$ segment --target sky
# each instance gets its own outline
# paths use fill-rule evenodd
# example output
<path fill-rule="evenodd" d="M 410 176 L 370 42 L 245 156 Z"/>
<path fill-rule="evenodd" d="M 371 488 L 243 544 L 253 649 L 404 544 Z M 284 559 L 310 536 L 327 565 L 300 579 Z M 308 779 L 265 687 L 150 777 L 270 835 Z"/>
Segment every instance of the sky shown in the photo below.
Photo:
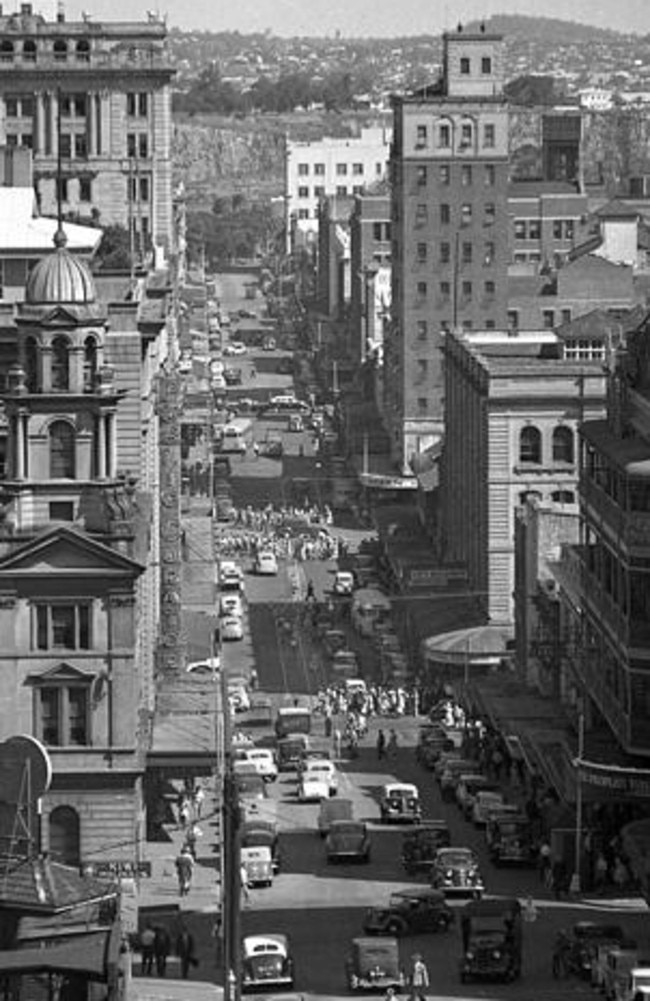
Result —
<path fill-rule="evenodd" d="M 516 13 L 531 16 L 557 17 L 624 32 L 650 34 L 650 0 L 543 0 L 459 0 L 354 0 L 230 0 L 150 0 L 150 6 L 141 8 L 130 0 L 64 0 L 68 20 L 78 19 L 84 10 L 97 20 L 145 20 L 147 11 L 153 9 L 166 16 L 170 27 L 216 31 L 239 31 L 245 34 L 268 30 L 279 36 L 332 36 L 338 31 L 345 37 L 388 37 L 424 34 L 438 34 L 446 28 L 455 27 L 458 22 L 486 18 L 494 14 Z M 54 16 L 56 3 L 43 4 L 35 0 L 34 6 L 48 18 Z"/>

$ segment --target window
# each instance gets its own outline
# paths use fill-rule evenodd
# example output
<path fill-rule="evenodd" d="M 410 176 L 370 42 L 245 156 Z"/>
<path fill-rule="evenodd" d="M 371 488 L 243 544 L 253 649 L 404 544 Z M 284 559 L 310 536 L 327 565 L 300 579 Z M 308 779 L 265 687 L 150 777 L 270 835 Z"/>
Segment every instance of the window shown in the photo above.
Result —
<path fill-rule="evenodd" d="M 485 224 L 490 225 L 494 223 L 496 219 L 496 208 L 495 203 L 485 203 L 484 208 L 484 214 Z"/>
<path fill-rule="evenodd" d="M 471 123 L 465 123 L 461 125 L 461 130 L 460 143 L 461 149 L 471 146 L 473 139 L 473 129 Z"/>
<path fill-rule="evenodd" d="M 69 342 L 67 338 L 63 336 L 57 336 L 52 340 L 51 359 L 51 388 L 55 391 L 67 391 L 69 388 Z"/>
<path fill-rule="evenodd" d="M 428 370 L 428 363 L 427 359 L 417 359 L 417 374 L 419 379 L 423 379 L 426 378 Z"/>
<path fill-rule="evenodd" d="M 572 312 L 570 308 L 563 308 L 561 311 L 561 321 L 563 324 L 571 322 L 572 316 Z"/>
<path fill-rule="evenodd" d="M 438 144 L 439 148 L 448 149 L 451 145 L 451 129 L 450 125 L 445 123 L 440 125 L 438 131 Z"/>
<path fill-rule="evenodd" d="M 415 216 L 415 222 L 416 228 L 427 224 L 428 220 L 428 207 L 425 203 L 417 204 Z"/>
<path fill-rule="evenodd" d="M 428 252 L 427 244 L 423 242 L 417 243 L 417 259 L 418 263 L 426 263 L 427 259 L 427 250 Z"/>
<path fill-rule="evenodd" d="M 48 847 L 49 855 L 58 863 L 79 869 L 81 860 L 80 847 L 80 826 L 79 815 L 72 807 L 64 806 L 57 806 L 49 815 L 49 842 Z"/>
<path fill-rule="evenodd" d="M 65 650 L 69 651 L 90 649 L 90 631 L 91 607 L 90 602 L 70 603 L 35 604 L 35 628 L 33 648 L 40 650 Z"/>
<path fill-rule="evenodd" d="M 136 156 L 136 135 L 133 133 L 129 133 L 127 136 L 127 156 L 131 158 Z"/>
<path fill-rule="evenodd" d="M 515 220 L 514 227 L 514 234 L 516 240 L 525 240 L 527 236 L 527 225 L 525 220 Z"/>
<path fill-rule="evenodd" d="M 325 163 L 315 163 L 314 166 L 314 176 L 325 176 Z"/>
<path fill-rule="evenodd" d="M 544 329 L 553 329 L 555 321 L 555 311 L 551 309 L 549 310 L 542 310 L 542 321 Z"/>
<path fill-rule="evenodd" d="M 363 176 L 364 172 L 364 167 L 363 163 L 354 163 L 352 166 L 352 171 L 353 175 L 358 176 Z"/>
<path fill-rule="evenodd" d="M 33 135 L 26 133 L 21 135 L 21 143 L 22 147 L 31 149 L 33 146 Z"/>
<path fill-rule="evenodd" d="M 67 43 L 61 39 L 55 39 L 53 46 L 54 59 L 58 61 L 63 61 L 67 60 Z"/>
<path fill-rule="evenodd" d="M 564 226 L 564 237 L 568 240 L 572 240 L 574 236 L 574 220 L 566 220 Z"/>
<path fill-rule="evenodd" d="M 520 433 L 519 454 L 519 459 L 521 463 L 541 464 L 541 434 L 538 428 L 532 425 L 528 425 L 522 429 Z"/>
<path fill-rule="evenodd" d="M 465 203 L 461 205 L 461 225 L 469 225 L 472 220 L 472 205 L 469 203 Z"/>
<path fill-rule="evenodd" d="M 59 148 L 60 154 L 63 159 L 70 159 L 72 154 L 72 136 L 69 134 L 61 134 L 59 137 Z"/>
<path fill-rule="evenodd" d="M 339 176 L 347 176 L 347 163 L 338 163 L 336 166 L 336 174 Z"/>
<path fill-rule="evenodd" d="M 309 198 L 309 186 L 300 186 L 298 189 L 298 198 Z"/>
<path fill-rule="evenodd" d="M 484 290 L 486 297 L 490 298 L 494 297 L 495 293 L 495 281 L 486 281 L 484 284 Z"/>
<path fill-rule="evenodd" d="M 460 71 L 461 75 L 470 75 L 471 69 L 471 65 L 469 57 L 460 57 Z"/>
<path fill-rule="evenodd" d="M 463 331 L 470 332 L 473 328 L 473 323 L 471 319 L 466 319 L 462 321 L 462 327 Z"/>
<path fill-rule="evenodd" d="M 491 57 L 484 56 L 481 60 L 481 73 L 484 75 L 490 75 L 492 72 L 492 62 Z"/>
<path fill-rule="evenodd" d="M 448 186 L 450 183 L 450 165 L 444 164 L 439 166 L 439 181 L 440 185 L 444 186 Z"/>
<path fill-rule="evenodd" d="M 6 136 L 6 145 L 10 147 L 16 147 L 18 144 L 18 135 L 14 134 L 10 134 Z"/>
<path fill-rule="evenodd" d="M 424 148 L 427 144 L 428 140 L 428 131 L 426 125 L 418 125 L 416 129 L 416 147 L 420 148 Z"/>
<path fill-rule="evenodd" d="M 419 298 L 426 298 L 428 290 L 426 282 L 417 282 L 417 294 Z"/>
<path fill-rule="evenodd" d="M 418 166 L 416 170 L 416 177 L 418 186 L 427 186 L 427 166 Z"/>
<path fill-rule="evenodd" d="M 325 196 L 325 187 L 322 185 L 315 185 L 313 191 L 314 196 L 319 198 Z"/>
<path fill-rule="evenodd" d="M 463 242 L 462 247 L 462 264 L 471 264 L 473 256 L 473 246 L 471 242 Z"/>
<path fill-rule="evenodd" d="M 462 295 L 463 299 L 470 301 L 472 297 L 472 281 L 463 281 L 461 287 Z"/>
<path fill-rule="evenodd" d="M 489 123 L 484 125 L 483 136 L 483 146 L 486 148 L 494 148 L 495 144 L 495 128 L 494 124 Z"/>
<path fill-rule="evenodd" d="M 421 412 L 427 412 L 428 408 L 428 401 L 426 397 L 418 397 L 417 402 L 418 410 Z"/>
<path fill-rule="evenodd" d="M 507 310 L 507 319 L 508 329 L 512 331 L 517 331 L 519 327 L 519 311 L 515 309 L 516 310 Z"/>
<path fill-rule="evenodd" d="M 445 225 L 450 223 L 450 205 L 445 203 L 441 203 L 439 208 L 440 216 L 440 223 Z"/>
<path fill-rule="evenodd" d="M 35 42 L 32 40 L 26 40 L 23 45 L 23 60 L 25 61 L 36 62 L 37 51 Z"/>
<path fill-rule="evenodd" d="M 97 343 L 93 337 L 87 337 L 84 342 L 83 375 L 83 384 L 84 392 L 91 392 L 94 387 L 97 373 L 98 361 Z"/>
<path fill-rule="evenodd" d="M 50 479 L 75 479 L 75 434 L 72 425 L 66 421 L 59 420 L 52 423 L 49 429 L 50 459 Z"/>
<path fill-rule="evenodd" d="M 139 136 L 138 141 L 139 157 L 144 159 L 148 158 L 148 135 L 145 133 L 140 133 Z"/>
<path fill-rule="evenodd" d="M 298 220 L 306 220 L 310 218 L 309 209 L 303 208 L 298 208 Z"/>
<path fill-rule="evenodd" d="M 49 517 L 50 521 L 63 521 L 72 522 L 74 519 L 74 506 L 72 502 L 62 501 L 49 502 Z"/>
<path fill-rule="evenodd" d="M 446 242 L 442 242 L 440 245 L 440 263 L 445 264 L 449 264 L 451 257 L 451 250 L 450 243 Z"/>
<path fill-rule="evenodd" d="M 553 462 L 556 463 L 572 465 L 574 462 L 574 435 L 572 429 L 566 426 L 562 425 L 554 429 L 552 437 L 552 452 Z"/>
<path fill-rule="evenodd" d="M 87 145 L 87 138 L 85 134 L 76 134 L 74 138 L 75 142 L 75 158 L 80 159 L 86 159 L 88 154 Z"/>
<path fill-rule="evenodd" d="M 19 101 L 18 97 L 10 96 L 5 96 L 5 114 L 7 118 L 15 118 L 19 116 Z"/>
<path fill-rule="evenodd" d="M 346 185 L 338 185 L 336 188 L 336 192 L 337 196 L 347 196 L 348 192 L 348 189 Z"/>
<path fill-rule="evenodd" d="M 472 167 L 465 164 L 461 166 L 461 184 L 466 187 L 472 185 Z"/>
<path fill-rule="evenodd" d="M 541 220 L 535 219 L 529 220 L 528 235 L 529 240 L 541 240 Z"/>
<path fill-rule="evenodd" d="M 553 220 L 553 235 L 554 239 L 561 240 L 563 233 L 563 229 L 562 220 Z"/>
<path fill-rule="evenodd" d="M 484 265 L 489 267 L 493 263 L 495 255 L 495 245 L 492 241 L 487 241 L 484 246 Z"/>
<path fill-rule="evenodd" d="M 139 180 L 139 192 L 138 192 L 140 201 L 147 202 L 149 201 L 150 191 L 149 177 L 141 177 Z"/>
<path fill-rule="evenodd" d="M 484 166 L 484 186 L 489 187 L 494 186 L 496 177 L 495 166 L 489 164 Z"/>
<path fill-rule="evenodd" d="M 353 185 L 352 190 L 352 194 L 355 195 L 359 195 L 363 194 L 365 189 L 364 185 Z"/>
<path fill-rule="evenodd" d="M 492 330 L 496 329 L 496 323 L 494 319 L 489 319 L 489 318 L 485 320 L 485 329 L 488 330 Z"/>
<path fill-rule="evenodd" d="M 440 283 L 440 296 L 444 299 L 449 299 L 451 294 L 451 287 L 450 282 L 444 281 Z"/>
<path fill-rule="evenodd" d="M 417 339 L 424 342 L 427 338 L 428 330 L 428 325 L 426 320 L 418 320 L 417 323 Z"/>
<path fill-rule="evenodd" d="M 88 62 L 90 59 L 90 43 L 84 39 L 80 39 L 76 45 L 76 57 L 79 62 Z"/>
<path fill-rule="evenodd" d="M 309 163 L 298 163 L 298 176 L 309 176 Z"/>
<path fill-rule="evenodd" d="M 25 359 L 26 383 L 28 392 L 33 393 L 37 392 L 38 388 L 38 349 L 36 341 L 32 336 L 26 339 L 25 348 Z"/>
<path fill-rule="evenodd" d="M 552 491 L 551 498 L 554 503 L 561 504 L 575 504 L 575 495 L 573 491 L 566 490 Z"/>
<path fill-rule="evenodd" d="M 3 39 L 0 43 L 0 61 L 10 62 L 13 61 L 14 55 L 14 46 L 13 42 L 7 39 Z"/>
<path fill-rule="evenodd" d="M 37 732 L 43 743 L 49 746 L 86 746 L 89 742 L 89 704 L 90 684 L 70 685 L 39 686 L 37 692 L 38 703 L 37 716 Z"/>

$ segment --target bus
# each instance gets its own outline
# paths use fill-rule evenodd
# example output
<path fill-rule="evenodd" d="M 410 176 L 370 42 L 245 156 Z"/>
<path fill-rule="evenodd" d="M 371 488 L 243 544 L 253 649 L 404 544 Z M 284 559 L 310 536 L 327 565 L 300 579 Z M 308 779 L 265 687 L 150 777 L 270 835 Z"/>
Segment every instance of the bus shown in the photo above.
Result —
<path fill-rule="evenodd" d="M 303 734 L 308 735 L 311 731 L 311 712 L 310 708 L 303 706 L 292 706 L 290 707 L 280 707 L 277 712 L 275 723 L 275 734 L 278 739 L 295 734 Z"/>

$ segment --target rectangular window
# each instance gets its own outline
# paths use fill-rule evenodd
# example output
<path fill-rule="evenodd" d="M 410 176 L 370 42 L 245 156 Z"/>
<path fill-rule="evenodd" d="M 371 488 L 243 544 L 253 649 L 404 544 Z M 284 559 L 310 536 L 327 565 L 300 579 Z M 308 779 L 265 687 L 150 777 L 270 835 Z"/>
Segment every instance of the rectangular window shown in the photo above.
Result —
<path fill-rule="evenodd" d="M 348 189 L 346 185 L 340 185 L 336 187 L 336 192 L 337 196 L 347 196 L 348 193 Z"/>
<path fill-rule="evenodd" d="M 77 746 L 85 746 L 88 742 L 88 691 L 86 687 L 76 686 L 67 689 L 68 701 L 68 743 Z"/>
<path fill-rule="evenodd" d="M 483 146 L 486 148 L 494 148 L 495 144 L 495 128 L 494 124 L 488 124 L 490 123 L 484 125 L 483 136 Z"/>
<path fill-rule="evenodd" d="M 466 187 L 472 185 L 472 169 L 471 165 L 465 164 L 461 166 L 461 184 Z"/>
<path fill-rule="evenodd" d="M 418 263 L 426 263 L 427 259 L 427 244 L 422 242 L 417 244 L 417 259 Z"/>
<path fill-rule="evenodd" d="M 451 287 L 450 282 L 446 281 L 442 281 L 439 286 L 441 298 L 445 299 L 449 299 L 451 294 Z"/>
<path fill-rule="evenodd" d="M 18 135 L 14 134 L 10 134 L 6 136 L 6 145 L 9 147 L 16 147 L 18 144 Z"/>
<path fill-rule="evenodd" d="M 494 319 L 486 319 L 485 322 L 485 329 L 489 330 L 493 330 L 496 329 L 496 323 Z"/>
<path fill-rule="evenodd" d="M 441 186 L 448 186 L 450 183 L 450 165 L 444 164 L 439 166 L 439 182 Z"/>
<path fill-rule="evenodd" d="M 566 220 L 564 227 L 564 235 L 566 240 L 572 240 L 574 236 L 574 220 Z"/>
<path fill-rule="evenodd" d="M 314 176 L 325 176 L 325 163 L 315 163 L 314 166 Z"/>
<path fill-rule="evenodd" d="M 439 207 L 440 215 L 440 222 L 443 226 L 450 223 L 450 205 L 445 203 L 441 203 Z"/>
<path fill-rule="evenodd" d="M 14 118 L 18 117 L 19 101 L 18 97 L 10 96 L 5 96 L 5 116 L 9 118 Z"/>
<path fill-rule="evenodd" d="M 417 402 L 419 412 L 426 412 L 428 408 L 428 401 L 426 397 L 418 397 Z"/>
<path fill-rule="evenodd" d="M 461 75 L 470 75 L 471 69 L 470 57 L 460 57 L 460 71 Z"/>
<path fill-rule="evenodd" d="M 347 163 L 338 163 L 336 166 L 336 174 L 339 176 L 347 176 Z"/>
<path fill-rule="evenodd" d="M 421 203 L 417 205 L 415 215 L 415 223 L 416 227 L 420 227 L 426 225 L 428 222 L 428 207 L 425 203 Z"/>
<path fill-rule="evenodd" d="M 89 686 L 81 685 L 53 685 L 39 688 L 38 692 L 40 721 L 37 729 L 38 735 L 44 744 L 51 746 L 86 746 L 90 743 L 89 734 Z"/>
<path fill-rule="evenodd" d="M 572 312 L 570 308 L 566 308 L 561 310 L 561 319 L 563 324 L 571 322 L 572 318 Z"/>
<path fill-rule="evenodd" d="M 486 297 L 490 298 L 494 297 L 495 293 L 495 282 L 490 280 L 484 283 L 484 290 Z"/>
<path fill-rule="evenodd" d="M 90 650 L 90 603 L 69 604 L 56 603 L 54 604 L 36 604 L 35 609 L 35 648 L 41 650 Z"/>
<path fill-rule="evenodd" d="M 21 145 L 26 148 L 33 149 L 33 135 L 28 133 L 21 134 Z"/>
<path fill-rule="evenodd" d="M 451 128 L 449 124 L 443 124 L 439 126 L 438 133 L 438 144 L 439 148 L 448 149 L 451 145 Z"/>
<path fill-rule="evenodd" d="M 484 166 L 484 187 L 490 187 L 495 185 L 496 174 L 494 165 L 489 164 Z"/>
<path fill-rule="evenodd" d="M 149 202 L 150 192 L 149 178 L 145 177 L 141 177 L 139 181 L 139 197 L 140 201 L 145 202 Z"/>
<path fill-rule="evenodd" d="M 418 166 L 416 172 L 416 177 L 418 186 L 427 186 L 427 166 Z"/>
<path fill-rule="evenodd" d="M 467 265 L 472 263 L 473 251 L 473 246 L 471 242 L 463 242 L 462 247 L 462 263 Z"/>
<path fill-rule="evenodd" d="M 303 208 L 298 208 L 298 219 L 302 220 L 306 220 L 310 218 L 309 209 Z"/>
<path fill-rule="evenodd" d="M 426 282 L 417 282 L 417 294 L 419 298 L 426 298 L 428 290 Z"/>
<path fill-rule="evenodd" d="M 139 133 L 138 145 L 139 157 L 143 159 L 148 158 L 148 135 L 145 133 Z"/>
<path fill-rule="evenodd" d="M 309 176 L 309 163 L 298 163 L 298 176 Z"/>
<path fill-rule="evenodd" d="M 531 240 L 541 240 L 541 220 L 535 219 L 529 220 L 528 237 Z"/>
<path fill-rule="evenodd" d="M 461 125 L 461 131 L 460 142 L 461 148 L 471 146 L 473 140 L 473 136 L 472 125 L 469 123 L 465 123 Z"/>
<path fill-rule="evenodd" d="M 127 101 L 127 115 L 130 117 L 134 117 L 136 114 L 136 93 L 127 93 L 126 97 Z"/>
<path fill-rule="evenodd" d="M 563 227 L 562 220 L 553 220 L 553 238 L 561 241 L 563 234 Z"/>
<path fill-rule="evenodd" d="M 325 196 L 325 187 L 322 185 L 316 185 L 313 190 L 314 196 L 319 198 Z"/>
<path fill-rule="evenodd" d="M 49 516 L 51 521 L 64 521 L 71 522 L 74 518 L 74 504 L 71 502 L 63 501 L 49 502 Z"/>
<path fill-rule="evenodd" d="M 418 320 L 417 323 L 417 339 L 424 342 L 427 338 L 428 330 L 428 325 L 426 320 Z"/>
<path fill-rule="evenodd" d="M 23 96 L 21 100 L 21 113 L 22 117 L 33 117 L 34 111 L 34 101 L 33 97 L 29 96 Z"/>
<path fill-rule="evenodd" d="M 450 243 L 446 242 L 442 242 L 440 245 L 440 263 L 444 264 L 448 264 L 451 258 L 451 254 Z"/>
<path fill-rule="evenodd" d="M 39 693 L 40 711 L 40 731 L 39 735 L 44 744 L 51 746 L 59 746 L 64 743 L 62 738 L 60 705 L 63 689 L 50 687 L 40 689 Z"/>
<path fill-rule="evenodd" d="M 298 189 L 298 198 L 309 198 L 309 186 L 299 186 Z"/>
<path fill-rule="evenodd" d="M 363 176 L 364 172 L 364 167 L 363 163 L 354 163 L 352 166 L 352 171 L 353 175 L 358 176 Z"/>
<path fill-rule="evenodd" d="M 554 310 L 542 310 L 542 320 L 544 329 L 553 329 L 555 321 L 555 314 Z"/>
<path fill-rule="evenodd" d="M 359 195 L 363 194 L 365 189 L 364 185 L 353 185 L 352 190 L 352 194 L 355 195 Z"/>
<path fill-rule="evenodd" d="M 375 172 L 376 176 L 381 176 L 383 173 L 383 167 L 381 163 L 376 163 L 375 166 Z"/>
<path fill-rule="evenodd" d="M 472 285 L 471 281 L 463 281 L 461 287 L 462 297 L 466 300 L 470 300 L 472 297 Z"/>
<path fill-rule="evenodd" d="M 525 240 L 527 236 L 527 225 L 525 220 L 515 220 L 514 227 L 514 234 L 516 240 Z"/>
<path fill-rule="evenodd" d="M 417 362 L 418 376 L 420 380 L 426 378 L 428 369 L 428 359 L 418 359 Z"/>
<path fill-rule="evenodd" d="M 133 158 L 137 155 L 137 151 L 136 136 L 134 133 L 128 133 L 127 136 L 127 155 L 129 158 Z"/>
<path fill-rule="evenodd" d="M 72 150 L 72 136 L 69 134 L 61 134 L 59 137 L 59 144 L 60 154 L 63 159 L 70 159 Z"/>
<path fill-rule="evenodd" d="M 489 266 L 493 263 L 495 254 L 495 244 L 489 241 L 485 243 L 484 252 L 484 265 Z"/>
<path fill-rule="evenodd" d="M 145 92 L 140 92 L 138 95 L 138 113 L 140 117 L 147 117 L 148 113 L 148 94 Z"/>
<path fill-rule="evenodd" d="M 484 56 L 481 60 L 481 73 L 484 75 L 490 75 L 492 72 L 492 61 L 490 57 Z"/>
<path fill-rule="evenodd" d="M 416 129 L 416 147 L 422 148 L 426 147 L 428 140 L 428 131 L 426 125 L 418 125 Z"/>
<path fill-rule="evenodd" d="M 519 326 L 519 310 L 507 310 L 507 319 L 508 329 L 514 331 L 518 330 Z"/>
<path fill-rule="evenodd" d="M 494 223 L 496 219 L 496 208 L 495 203 L 485 203 L 484 212 L 485 224 L 490 225 Z"/>
<path fill-rule="evenodd" d="M 461 225 L 469 225 L 472 220 L 472 205 L 469 203 L 465 203 L 461 205 Z"/>
<path fill-rule="evenodd" d="M 463 331 L 470 332 L 473 328 L 473 323 L 471 319 L 466 319 L 462 321 L 462 327 Z"/>
<path fill-rule="evenodd" d="M 87 111 L 87 96 L 84 94 L 75 94 L 73 98 L 73 106 L 74 116 L 78 118 L 82 118 L 86 117 Z"/>
<path fill-rule="evenodd" d="M 85 134 L 75 134 L 75 158 L 80 159 L 86 159 L 88 154 L 87 145 L 87 138 Z"/>

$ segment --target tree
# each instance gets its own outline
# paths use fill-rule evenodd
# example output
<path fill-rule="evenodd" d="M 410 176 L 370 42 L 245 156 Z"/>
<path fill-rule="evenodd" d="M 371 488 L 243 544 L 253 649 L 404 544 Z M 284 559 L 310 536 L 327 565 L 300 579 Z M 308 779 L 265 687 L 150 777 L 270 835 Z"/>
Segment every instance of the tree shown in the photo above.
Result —
<path fill-rule="evenodd" d="M 132 261 L 129 233 L 126 228 L 118 224 L 114 224 L 105 228 L 98 248 L 94 258 L 94 263 L 97 269 L 108 270 L 130 270 Z"/>
<path fill-rule="evenodd" d="M 547 76 L 523 75 L 508 82 L 504 88 L 505 95 L 511 103 L 526 106 L 549 106 L 557 102 L 561 95 L 557 92 L 555 78 Z"/>

